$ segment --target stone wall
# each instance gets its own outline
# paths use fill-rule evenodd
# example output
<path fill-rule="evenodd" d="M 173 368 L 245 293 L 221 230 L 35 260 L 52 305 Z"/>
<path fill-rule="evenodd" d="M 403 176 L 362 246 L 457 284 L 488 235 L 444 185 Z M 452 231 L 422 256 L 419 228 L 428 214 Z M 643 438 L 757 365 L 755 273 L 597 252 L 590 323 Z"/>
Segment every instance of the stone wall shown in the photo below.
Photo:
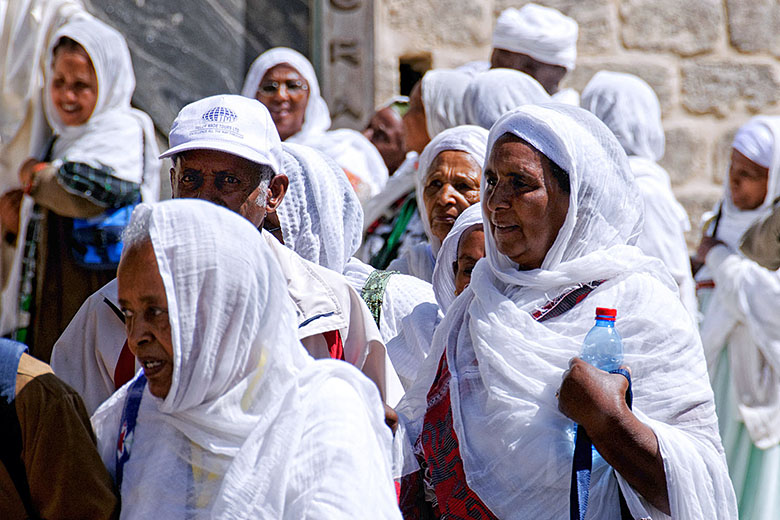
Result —
<path fill-rule="evenodd" d="M 567 76 L 565 84 L 581 90 L 597 70 L 606 69 L 636 74 L 646 80 L 656 91 L 661 101 L 666 131 L 666 154 L 662 163 L 669 171 L 678 198 L 688 210 L 694 228 L 688 236 L 691 246 L 698 240 L 700 215 L 720 197 L 723 177 L 728 167 L 729 146 L 735 130 L 754 114 L 780 114 L 780 3 L 775 0 L 536 0 L 541 4 L 556 8 L 577 20 L 580 26 L 577 69 Z M 402 57 L 429 54 L 434 67 L 453 67 L 471 60 L 489 58 L 492 28 L 499 13 L 506 7 L 520 7 L 528 2 L 524 0 L 377 0 L 375 8 L 375 98 L 378 103 L 392 95 L 398 84 L 398 60 Z"/>

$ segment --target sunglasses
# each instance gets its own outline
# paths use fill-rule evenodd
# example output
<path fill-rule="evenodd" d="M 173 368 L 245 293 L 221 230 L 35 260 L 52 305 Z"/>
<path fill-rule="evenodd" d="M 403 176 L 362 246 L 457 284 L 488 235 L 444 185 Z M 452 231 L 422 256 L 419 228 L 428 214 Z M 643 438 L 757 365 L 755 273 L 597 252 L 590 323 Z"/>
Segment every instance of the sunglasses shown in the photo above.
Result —
<path fill-rule="evenodd" d="M 280 83 L 275 81 L 263 83 L 258 87 L 257 93 L 262 95 L 269 96 L 275 95 L 284 86 L 288 93 L 295 95 L 308 90 L 308 85 L 301 80 L 291 80 Z"/>

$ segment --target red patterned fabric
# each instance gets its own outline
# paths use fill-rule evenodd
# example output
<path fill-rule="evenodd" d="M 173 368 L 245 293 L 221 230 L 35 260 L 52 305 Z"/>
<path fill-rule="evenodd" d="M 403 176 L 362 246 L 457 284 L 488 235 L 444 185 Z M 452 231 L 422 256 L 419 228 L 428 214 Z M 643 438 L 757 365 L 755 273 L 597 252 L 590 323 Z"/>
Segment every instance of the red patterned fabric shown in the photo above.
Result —
<path fill-rule="evenodd" d="M 330 356 L 332 359 L 345 360 L 342 339 L 338 330 L 332 330 L 334 331 L 329 331 L 322 334 L 327 343 Z"/>

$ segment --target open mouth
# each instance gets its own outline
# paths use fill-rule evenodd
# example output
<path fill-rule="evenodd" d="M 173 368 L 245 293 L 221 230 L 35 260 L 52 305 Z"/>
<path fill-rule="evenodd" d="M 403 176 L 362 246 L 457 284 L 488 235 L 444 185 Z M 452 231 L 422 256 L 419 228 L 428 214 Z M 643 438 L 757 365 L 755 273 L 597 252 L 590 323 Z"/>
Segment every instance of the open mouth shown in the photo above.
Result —
<path fill-rule="evenodd" d="M 61 110 L 66 113 L 74 113 L 80 111 L 80 106 L 77 104 L 61 104 L 60 107 Z"/>
<path fill-rule="evenodd" d="M 164 360 L 154 359 L 142 359 L 144 360 L 139 360 L 144 370 L 144 372 L 147 378 L 153 377 L 161 372 L 165 366 L 166 362 Z"/>

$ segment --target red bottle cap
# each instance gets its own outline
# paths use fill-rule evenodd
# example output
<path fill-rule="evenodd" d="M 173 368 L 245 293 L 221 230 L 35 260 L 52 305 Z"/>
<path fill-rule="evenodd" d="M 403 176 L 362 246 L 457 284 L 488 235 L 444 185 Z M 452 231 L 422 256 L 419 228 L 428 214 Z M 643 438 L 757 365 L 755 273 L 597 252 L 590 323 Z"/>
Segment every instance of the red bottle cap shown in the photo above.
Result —
<path fill-rule="evenodd" d="M 615 321 L 616 317 L 616 309 L 607 308 L 601 307 L 596 308 L 596 319 L 599 319 L 611 321 Z"/>

